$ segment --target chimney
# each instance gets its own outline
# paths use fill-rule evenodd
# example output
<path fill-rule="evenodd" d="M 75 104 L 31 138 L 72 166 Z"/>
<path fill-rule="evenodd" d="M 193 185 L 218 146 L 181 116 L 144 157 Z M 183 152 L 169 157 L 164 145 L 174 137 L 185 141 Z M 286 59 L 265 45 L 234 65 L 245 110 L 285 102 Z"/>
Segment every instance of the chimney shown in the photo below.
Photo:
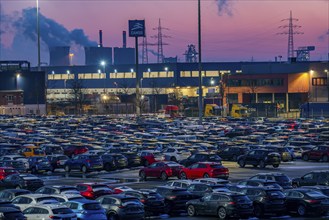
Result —
<path fill-rule="evenodd" d="M 49 65 L 52 66 L 69 66 L 70 64 L 70 47 L 68 46 L 60 46 L 56 47 L 49 47 L 50 56 L 50 60 Z"/>
<path fill-rule="evenodd" d="M 99 30 L 99 47 L 103 47 L 102 36 L 102 30 Z"/>
<path fill-rule="evenodd" d="M 126 35 L 126 31 L 123 31 L 123 48 L 126 48 L 127 46 L 127 40 L 126 37 L 127 39 Z"/>

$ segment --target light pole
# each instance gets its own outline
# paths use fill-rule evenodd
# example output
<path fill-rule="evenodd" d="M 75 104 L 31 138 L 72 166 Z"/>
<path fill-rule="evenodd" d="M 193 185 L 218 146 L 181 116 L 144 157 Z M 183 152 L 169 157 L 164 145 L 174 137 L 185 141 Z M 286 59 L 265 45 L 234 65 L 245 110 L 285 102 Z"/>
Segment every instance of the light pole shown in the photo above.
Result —
<path fill-rule="evenodd" d="M 214 86 L 215 82 L 216 81 L 212 78 L 211 77 L 210 83 L 212 87 Z M 213 91 L 212 100 L 212 104 L 214 104 L 215 100 L 214 102 L 215 96 L 214 92 Z"/>
<path fill-rule="evenodd" d="M 20 76 L 19 72 L 18 74 L 17 72 L 15 79 L 15 86 L 17 91 L 19 87 L 18 84 L 18 83 Z"/>
<path fill-rule="evenodd" d="M 327 79 L 327 97 L 329 103 L 329 73 L 328 69 L 325 69 L 324 72 L 326 73 Z"/>
<path fill-rule="evenodd" d="M 37 14 L 37 42 L 38 58 L 38 71 L 41 71 L 41 60 L 40 55 L 41 57 L 40 52 L 40 29 L 39 14 L 39 0 L 36 0 Z"/>
<path fill-rule="evenodd" d="M 199 125 L 202 125 L 202 120 L 203 110 L 202 99 L 203 95 L 202 86 L 202 68 L 201 61 L 202 63 L 201 48 L 201 0 L 198 0 L 198 50 L 199 54 L 198 59 L 198 72 L 199 70 L 198 79 L 199 94 L 198 98 L 199 114 Z"/>
<path fill-rule="evenodd" d="M 103 85 L 103 89 L 104 95 L 106 93 L 105 86 L 106 82 L 105 84 L 106 78 L 106 63 L 104 60 L 100 62 L 100 64 L 103 68 L 104 76 Z"/>

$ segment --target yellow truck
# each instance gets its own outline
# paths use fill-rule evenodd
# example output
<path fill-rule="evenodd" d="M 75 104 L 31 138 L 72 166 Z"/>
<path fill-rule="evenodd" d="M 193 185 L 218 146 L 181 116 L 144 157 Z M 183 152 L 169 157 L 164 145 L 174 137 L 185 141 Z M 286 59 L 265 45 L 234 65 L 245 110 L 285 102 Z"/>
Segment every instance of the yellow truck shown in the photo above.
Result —
<path fill-rule="evenodd" d="M 205 107 L 205 111 L 204 116 L 207 117 L 217 116 L 221 115 L 220 107 L 216 104 L 206 104 Z"/>
<path fill-rule="evenodd" d="M 230 107 L 230 116 L 234 118 L 250 117 L 249 116 L 249 115 L 247 107 L 246 107 L 241 104 L 231 104 Z"/>

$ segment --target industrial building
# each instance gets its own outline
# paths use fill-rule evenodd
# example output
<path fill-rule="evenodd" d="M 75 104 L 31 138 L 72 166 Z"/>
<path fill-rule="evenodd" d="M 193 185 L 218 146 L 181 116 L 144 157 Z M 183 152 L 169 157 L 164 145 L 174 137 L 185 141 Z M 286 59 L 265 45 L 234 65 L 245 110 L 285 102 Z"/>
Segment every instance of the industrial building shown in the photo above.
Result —
<path fill-rule="evenodd" d="M 45 114 L 46 112 L 45 90 L 46 84 L 44 71 L 31 71 L 29 62 L 25 61 L 0 61 L 0 114 L 18 115 L 31 114 Z"/>
<path fill-rule="evenodd" d="M 223 62 L 202 63 L 202 83 L 204 96 L 224 107 L 229 103 L 278 103 L 285 112 L 298 110 L 300 105 L 305 102 L 321 102 L 328 101 L 328 62 Z M 102 98 L 106 95 L 115 95 L 119 100 L 121 96 L 135 94 L 136 78 L 135 65 L 130 63 L 125 65 L 107 65 L 71 66 L 49 67 L 45 68 L 48 82 L 47 99 L 53 103 L 66 101 L 69 81 L 80 81 L 87 95 L 101 102 Z M 172 99 L 179 100 L 185 99 L 185 103 L 195 103 L 198 95 L 198 63 L 163 63 L 161 64 L 140 64 L 139 68 L 141 91 L 142 95 L 148 98 L 150 107 L 147 111 L 156 111 L 160 109 L 162 104 L 168 104 Z M 154 100 L 156 96 L 167 96 L 155 104 Z M 135 103 L 132 99 L 130 103 Z"/>

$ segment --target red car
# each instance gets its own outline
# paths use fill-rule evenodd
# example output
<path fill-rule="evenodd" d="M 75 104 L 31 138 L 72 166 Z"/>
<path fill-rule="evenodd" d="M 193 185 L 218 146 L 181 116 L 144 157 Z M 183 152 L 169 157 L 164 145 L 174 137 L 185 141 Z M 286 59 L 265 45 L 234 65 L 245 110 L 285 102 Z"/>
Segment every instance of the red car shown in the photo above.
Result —
<path fill-rule="evenodd" d="M 164 161 L 160 162 L 156 162 L 147 167 L 142 168 L 139 172 L 139 176 L 141 180 L 146 180 L 148 176 L 149 177 L 153 177 L 160 178 L 163 180 L 167 180 L 169 176 L 170 177 L 176 176 L 177 177 L 178 177 L 180 170 L 184 167 L 179 164 L 175 162 L 169 161 Z"/>
<path fill-rule="evenodd" d="M 304 161 L 313 160 L 322 160 L 324 162 L 329 162 L 329 146 L 323 146 L 319 145 L 321 146 L 317 146 L 308 151 L 303 152 L 302 154 L 302 158 Z"/>
<path fill-rule="evenodd" d="M 229 175 L 229 170 L 220 163 L 216 162 L 199 162 L 181 170 L 179 175 L 180 179 L 189 179 L 206 178 L 210 178 L 208 177 L 215 178 L 228 179 Z"/>
<path fill-rule="evenodd" d="M 6 177 L 12 174 L 19 174 L 19 172 L 13 168 L 9 167 L 0 167 L 0 180 L 2 180 Z"/>
<path fill-rule="evenodd" d="M 142 151 L 140 155 L 141 159 L 141 163 L 145 166 L 147 167 L 148 166 L 154 163 L 154 162 L 161 161 L 161 157 L 160 152 L 156 152 Z"/>
<path fill-rule="evenodd" d="M 93 200 L 101 196 L 105 195 L 109 195 L 114 193 L 112 189 L 109 188 L 106 184 L 98 183 L 79 183 L 81 184 L 77 184 L 77 188 L 82 196 L 83 196 L 88 199 L 92 199 Z"/>

